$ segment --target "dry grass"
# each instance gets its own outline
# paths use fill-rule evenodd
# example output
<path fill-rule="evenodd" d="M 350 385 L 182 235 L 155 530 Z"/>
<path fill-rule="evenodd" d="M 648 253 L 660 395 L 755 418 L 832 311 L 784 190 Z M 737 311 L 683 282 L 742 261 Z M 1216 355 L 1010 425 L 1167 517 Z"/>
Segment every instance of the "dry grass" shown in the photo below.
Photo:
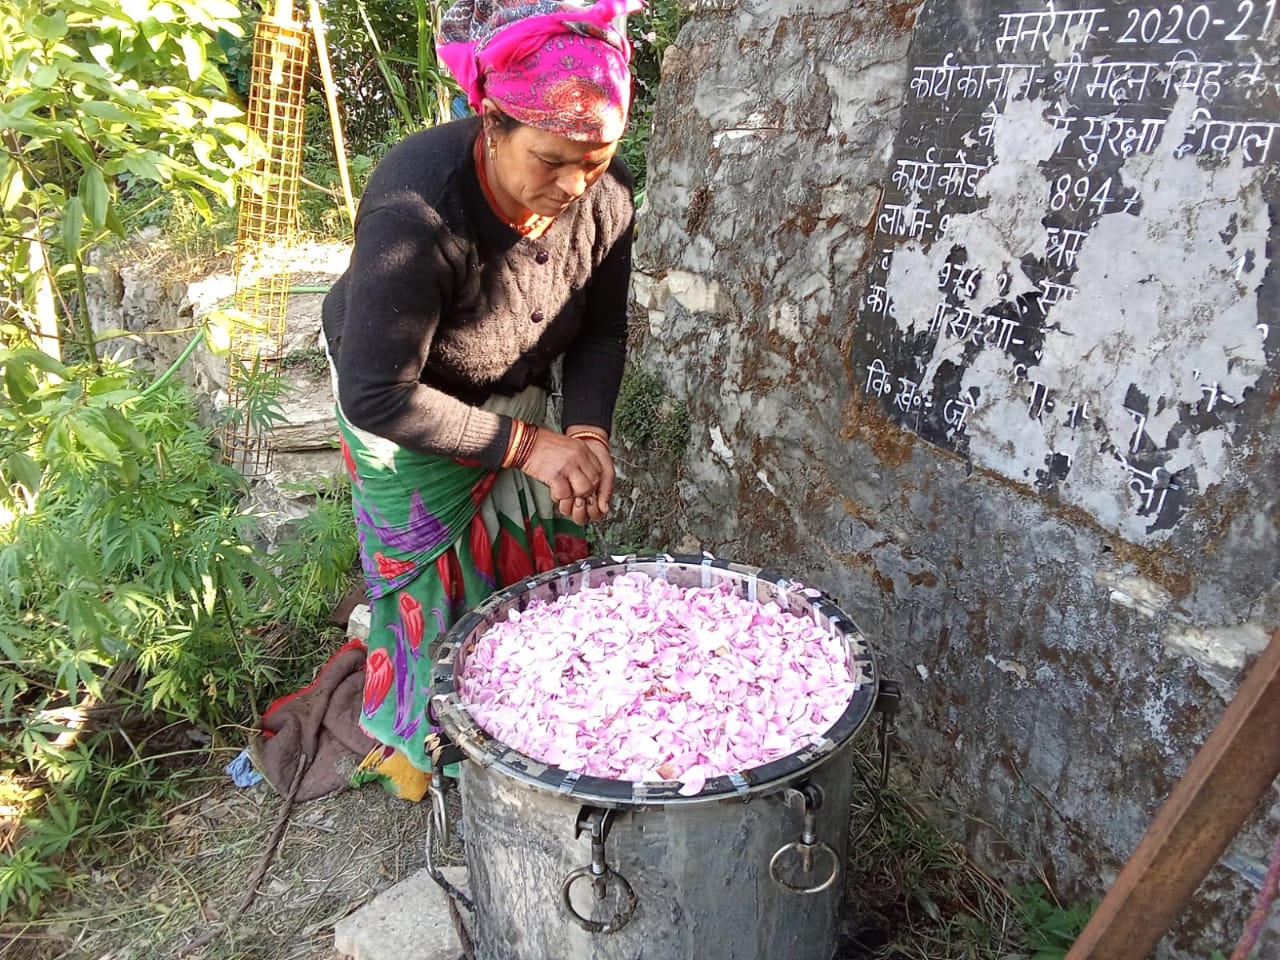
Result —
<path fill-rule="evenodd" d="M 1016 960 L 1021 957 L 1022 933 L 1018 920 L 1019 905 L 1001 884 L 972 862 L 961 845 L 944 834 L 923 811 L 940 809 L 939 798 L 923 796 L 896 764 L 877 816 L 874 791 L 866 780 L 875 780 L 876 754 L 869 732 L 861 739 L 855 760 L 867 779 L 855 778 L 846 889 L 847 917 L 842 955 L 854 960 Z"/>
<path fill-rule="evenodd" d="M 86 876 L 72 897 L 50 906 L 36 923 L 0 926 L 0 955 L 33 960 L 157 960 L 178 957 L 190 943 L 232 914 L 244 898 L 249 879 L 261 859 L 281 802 L 263 784 L 243 791 L 223 780 L 169 809 L 154 827 L 137 830 L 118 844 L 118 854 Z M 332 950 L 333 924 L 421 866 L 428 804 L 409 804 L 373 787 L 295 806 L 275 857 L 250 908 L 231 929 L 187 956 L 195 960 L 228 960 L 251 957 L 266 960 L 328 960 L 338 956 Z"/>

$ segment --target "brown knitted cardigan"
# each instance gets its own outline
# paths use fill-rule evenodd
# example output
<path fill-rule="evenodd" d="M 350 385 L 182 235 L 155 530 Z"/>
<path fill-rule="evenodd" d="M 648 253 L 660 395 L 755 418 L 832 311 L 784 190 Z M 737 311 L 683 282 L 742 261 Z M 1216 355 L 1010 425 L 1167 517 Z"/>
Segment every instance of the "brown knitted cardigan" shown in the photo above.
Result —
<path fill-rule="evenodd" d="M 491 394 L 513 395 L 531 385 L 549 386 L 552 363 L 563 355 L 563 422 L 609 428 L 623 368 L 634 209 L 629 172 L 619 159 L 537 239 L 524 238 L 497 216 L 481 191 L 471 151 L 481 123 L 473 116 L 411 135 L 390 151 L 374 171 L 360 203 L 350 266 L 324 299 L 323 328 L 337 368 L 342 412 L 353 425 L 412 449 L 471 459 L 492 467 L 500 465 L 510 435 L 511 419 L 477 409 Z"/>

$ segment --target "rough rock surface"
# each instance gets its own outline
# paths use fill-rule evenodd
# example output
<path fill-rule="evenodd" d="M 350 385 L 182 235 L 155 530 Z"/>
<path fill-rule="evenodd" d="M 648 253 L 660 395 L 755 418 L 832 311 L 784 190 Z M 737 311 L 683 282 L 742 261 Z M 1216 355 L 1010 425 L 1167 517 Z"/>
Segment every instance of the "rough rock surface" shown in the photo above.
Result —
<path fill-rule="evenodd" d="M 355 960 L 403 960 L 410 957 L 420 960 L 456 960 L 461 954 L 461 946 L 450 915 L 446 895 L 424 868 L 415 872 L 336 924 L 333 944 L 338 952 Z M 453 883 L 465 882 L 465 870 L 445 867 L 444 874 Z"/>
<path fill-rule="evenodd" d="M 971 849 L 995 868 L 1039 864 L 1066 898 L 1096 898 L 1114 876 L 1225 707 L 1243 667 L 1280 622 L 1280 461 L 1275 399 L 1259 405 L 1256 427 L 1233 438 L 1243 457 L 1162 543 L 1129 540 L 1085 510 L 931 445 L 891 422 L 859 394 L 867 374 L 850 363 L 859 303 L 872 257 L 876 215 L 906 97 L 915 3 L 743 2 L 700 6 L 667 55 L 649 158 L 649 189 L 638 227 L 634 361 L 690 407 L 692 438 L 679 464 L 636 449 L 625 457 L 634 496 L 617 511 L 632 535 L 667 548 L 694 543 L 728 558 L 788 572 L 835 595 L 876 643 L 883 673 L 903 682 L 906 735 L 926 785 L 972 815 L 956 828 Z M 1160 958 L 1201 958 L 1237 937 L 1280 821 L 1274 790 L 1159 950 Z M 1127 340 L 1126 363 L 1141 363 L 1141 336 Z M 1280 949 L 1275 927 L 1261 954 Z"/>

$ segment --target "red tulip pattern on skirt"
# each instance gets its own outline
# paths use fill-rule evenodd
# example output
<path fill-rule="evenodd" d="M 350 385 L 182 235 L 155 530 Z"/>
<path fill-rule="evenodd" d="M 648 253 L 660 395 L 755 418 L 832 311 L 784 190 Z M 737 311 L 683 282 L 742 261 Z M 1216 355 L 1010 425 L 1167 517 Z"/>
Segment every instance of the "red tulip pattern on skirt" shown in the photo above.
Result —
<path fill-rule="evenodd" d="M 422 744 L 428 729 L 426 706 L 430 681 L 430 644 L 470 607 L 484 600 L 495 590 L 589 554 L 582 528 L 555 514 L 544 486 L 516 470 L 493 471 L 477 464 L 405 450 L 383 440 L 372 450 L 338 412 L 343 458 L 350 475 L 362 567 L 372 600 L 361 726 L 372 737 L 403 752 L 415 768 L 431 769 Z"/>

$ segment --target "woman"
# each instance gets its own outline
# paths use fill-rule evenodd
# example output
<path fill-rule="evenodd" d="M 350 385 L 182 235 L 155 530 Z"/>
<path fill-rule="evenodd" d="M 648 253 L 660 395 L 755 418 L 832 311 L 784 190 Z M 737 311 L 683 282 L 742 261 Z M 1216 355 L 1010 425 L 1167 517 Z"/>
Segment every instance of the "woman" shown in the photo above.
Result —
<path fill-rule="evenodd" d="M 513 3 L 457 0 L 447 13 L 438 51 L 480 115 L 414 134 L 386 154 L 361 199 L 350 266 L 325 299 L 322 326 L 334 362 L 343 453 L 350 474 L 363 569 L 373 601 L 360 726 L 379 743 L 361 768 L 389 780 L 401 795 L 420 796 L 430 767 L 423 745 L 430 667 L 426 644 L 495 589 L 587 554 L 582 525 L 607 514 L 615 480 L 608 437 L 623 364 L 634 208 L 629 173 L 615 154 L 630 100 L 629 47 L 621 22 L 639 0 L 603 0 L 590 7 L 554 2 Z M 562 357 L 563 434 L 545 423 L 552 364 Z"/>

